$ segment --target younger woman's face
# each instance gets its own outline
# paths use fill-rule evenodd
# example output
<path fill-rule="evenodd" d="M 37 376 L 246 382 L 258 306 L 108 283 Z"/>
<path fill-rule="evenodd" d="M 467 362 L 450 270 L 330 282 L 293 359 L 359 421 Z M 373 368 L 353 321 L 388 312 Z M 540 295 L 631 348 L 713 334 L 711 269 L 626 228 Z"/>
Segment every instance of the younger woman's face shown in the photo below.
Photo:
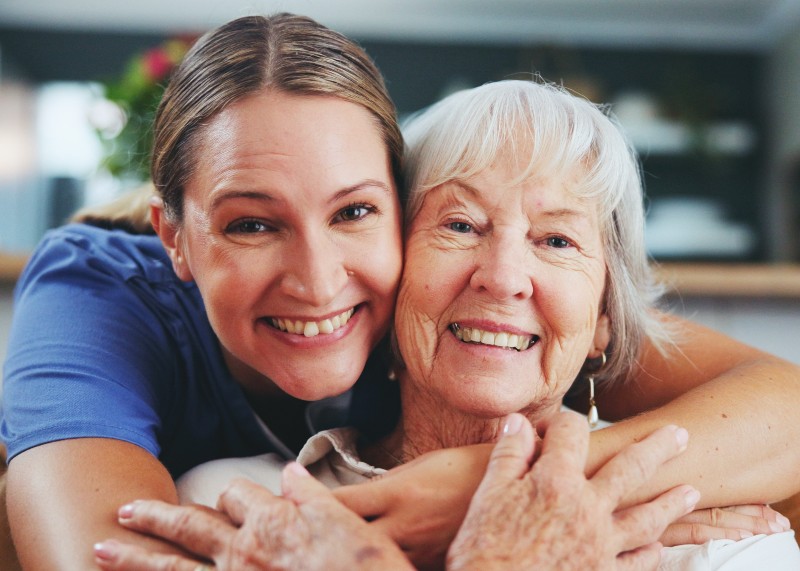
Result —
<path fill-rule="evenodd" d="M 402 259 L 400 207 L 386 148 L 374 117 L 361 106 L 333 97 L 295 95 L 267 90 L 237 102 L 213 118 L 204 130 L 195 172 L 185 190 L 184 221 L 174 232 L 173 262 L 181 279 L 196 281 L 234 377 L 249 391 L 264 395 L 276 387 L 297 398 L 313 400 L 344 392 L 356 381 L 372 348 L 386 332 L 393 310 Z"/>

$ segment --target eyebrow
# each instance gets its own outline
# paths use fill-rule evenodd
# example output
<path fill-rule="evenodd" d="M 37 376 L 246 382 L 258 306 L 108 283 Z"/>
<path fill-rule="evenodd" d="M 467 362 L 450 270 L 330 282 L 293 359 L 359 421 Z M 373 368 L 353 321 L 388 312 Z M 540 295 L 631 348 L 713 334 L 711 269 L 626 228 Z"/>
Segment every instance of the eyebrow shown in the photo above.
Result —
<path fill-rule="evenodd" d="M 371 188 L 379 189 L 388 194 L 392 194 L 392 189 L 383 182 L 376 179 L 367 179 L 349 187 L 347 187 L 335 193 L 328 202 L 333 203 L 355 192 Z"/>
<path fill-rule="evenodd" d="M 228 200 L 237 199 L 242 199 L 257 200 L 265 202 L 275 202 L 279 200 L 267 192 L 246 190 L 231 190 L 229 191 L 224 191 L 216 196 L 212 202 L 210 207 L 211 211 L 217 209 L 219 205 Z M 392 194 L 392 189 L 383 182 L 376 179 L 367 179 L 356 184 L 342 189 L 337 192 L 330 198 L 329 203 L 333 203 L 355 192 L 369 188 L 376 188 L 388 194 Z"/>
<path fill-rule="evenodd" d="M 580 210 L 568 208 L 558 208 L 560 209 L 538 211 L 538 213 L 548 218 L 554 219 L 577 218 L 586 218 L 588 213 Z M 482 193 L 478 189 L 463 181 L 457 180 L 452 181 L 459 187 L 476 197 L 480 197 Z"/>

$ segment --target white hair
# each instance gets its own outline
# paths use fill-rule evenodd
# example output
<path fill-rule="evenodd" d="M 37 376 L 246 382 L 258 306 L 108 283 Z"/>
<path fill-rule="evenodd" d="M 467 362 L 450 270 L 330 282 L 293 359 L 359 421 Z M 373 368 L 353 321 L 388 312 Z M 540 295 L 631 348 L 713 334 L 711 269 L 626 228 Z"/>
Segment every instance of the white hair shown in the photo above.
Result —
<path fill-rule="evenodd" d="M 555 85 L 536 81 L 506 80 L 455 93 L 409 119 L 403 129 L 407 147 L 405 174 L 407 192 L 406 225 L 417 215 L 427 192 L 447 182 L 469 178 L 485 170 L 502 154 L 513 152 L 522 167 L 517 182 L 533 177 L 562 177 L 579 173 L 576 196 L 594 200 L 598 206 L 607 273 L 602 309 L 611 320 L 611 342 L 608 349 L 608 361 L 601 374 L 602 378 L 623 380 L 629 377 L 645 338 L 649 338 L 659 350 L 669 339 L 668 332 L 654 316 L 653 307 L 662 290 L 654 282 L 644 243 L 644 217 L 643 194 L 637 156 L 613 120 L 604 109 Z"/>

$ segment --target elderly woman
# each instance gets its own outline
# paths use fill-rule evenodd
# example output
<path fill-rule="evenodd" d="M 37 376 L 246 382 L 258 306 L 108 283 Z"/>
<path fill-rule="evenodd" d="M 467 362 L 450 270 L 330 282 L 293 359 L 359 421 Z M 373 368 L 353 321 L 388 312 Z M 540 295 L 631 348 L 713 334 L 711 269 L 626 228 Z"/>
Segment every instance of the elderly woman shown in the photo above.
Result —
<path fill-rule="evenodd" d="M 417 118 L 407 129 L 409 198 L 406 262 L 397 300 L 395 335 L 402 361 L 395 370 L 402 400 L 402 417 L 392 433 L 372 443 L 360 442 L 352 429 L 324 432 L 311 439 L 298 459 L 330 486 L 360 482 L 431 451 L 490 441 L 498 435 L 500 421 L 511 412 L 521 412 L 533 425 L 553 418 L 576 379 L 593 387 L 595 379 L 619 385 L 632 375 L 644 339 L 668 355 L 671 331 L 651 315 L 652 290 L 642 238 L 643 220 L 642 199 L 635 159 L 614 125 L 595 107 L 552 86 L 510 80 L 455 94 Z M 685 481 L 703 491 L 703 506 L 764 502 L 793 489 L 792 472 L 746 472 L 744 463 L 731 478 L 704 478 L 700 461 L 705 443 L 699 434 L 700 445 L 667 465 L 646 485 L 631 491 L 631 500 L 649 497 Z M 178 485 L 185 500 L 213 502 L 233 469 L 277 490 L 280 472 L 272 466 L 241 460 L 203 466 L 188 473 Z M 785 561 L 800 561 L 790 531 L 774 535 Z M 608 457 L 591 457 L 586 471 L 593 474 Z"/>

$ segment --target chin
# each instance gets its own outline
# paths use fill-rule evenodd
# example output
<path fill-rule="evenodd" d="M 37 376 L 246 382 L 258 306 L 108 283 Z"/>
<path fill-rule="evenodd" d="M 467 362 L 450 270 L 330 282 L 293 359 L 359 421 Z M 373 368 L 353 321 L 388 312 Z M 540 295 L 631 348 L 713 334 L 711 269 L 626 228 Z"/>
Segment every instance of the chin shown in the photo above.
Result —
<path fill-rule="evenodd" d="M 505 417 L 507 415 L 521 410 L 525 407 L 527 403 L 523 404 L 517 399 L 500 398 L 498 395 L 462 395 L 454 402 L 450 401 L 450 406 L 462 413 L 471 416 L 482 419 L 493 419 Z"/>
<path fill-rule="evenodd" d="M 277 381 L 276 385 L 286 393 L 298 399 L 309 401 L 315 401 L 330 397 L 337 396 L 347 391 L 353 387 L 359 378 L 364 367 L 365 361 L 360 366 L 354 365 L 354 361 L 349 361 L 341 367 L 321 366 L 312 367 L 304 374 L 301 368 L 293 368 L 292 373 L 285 376 L 283 381 Z"/>

